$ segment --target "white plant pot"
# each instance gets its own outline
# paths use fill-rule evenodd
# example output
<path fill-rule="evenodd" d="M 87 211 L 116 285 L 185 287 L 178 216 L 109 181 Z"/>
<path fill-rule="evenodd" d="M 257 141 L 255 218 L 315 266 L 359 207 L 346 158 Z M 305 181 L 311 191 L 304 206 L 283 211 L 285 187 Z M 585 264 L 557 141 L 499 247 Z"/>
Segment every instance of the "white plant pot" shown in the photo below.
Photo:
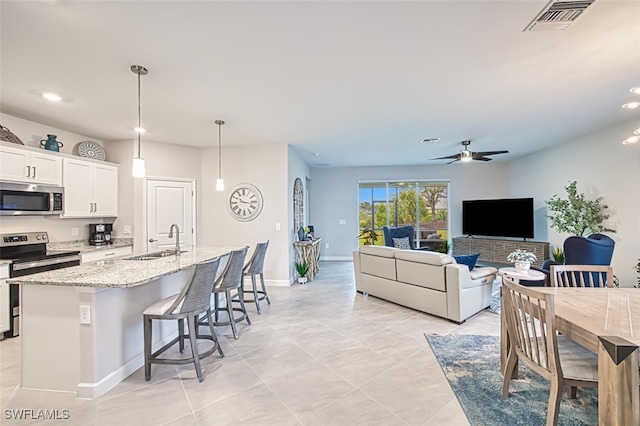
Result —
<path fill-rule="evenodd" d="M 298 283 L 301 284 L 306 284 L 307 282 L 307 277 L 305 276 L 303 277 L 298 277 Z"/>
<path fill-rule="evenodd" d="M 521 261 L 516 261 L 515 263 L 515 267 L 518 272 L 524 273 L 528 273 L 529 269 L 530 271 L 531 262 Z"/>

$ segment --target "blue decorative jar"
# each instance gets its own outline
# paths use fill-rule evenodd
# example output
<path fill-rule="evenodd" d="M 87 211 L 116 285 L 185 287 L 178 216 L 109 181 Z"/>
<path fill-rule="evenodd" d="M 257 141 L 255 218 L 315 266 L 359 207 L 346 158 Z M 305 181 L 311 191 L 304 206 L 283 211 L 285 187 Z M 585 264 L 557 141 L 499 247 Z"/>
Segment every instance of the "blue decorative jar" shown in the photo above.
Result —
<path fill-rule="evenodd" d="M 45 150 L 48 150 L 58 152 L 61 147 L 63 147 L 63 143 L 56 140 L 56 135 L 47 134 L 47 140 L 43 139 L 41 141 L 41 147 L 42 145 Z"/>

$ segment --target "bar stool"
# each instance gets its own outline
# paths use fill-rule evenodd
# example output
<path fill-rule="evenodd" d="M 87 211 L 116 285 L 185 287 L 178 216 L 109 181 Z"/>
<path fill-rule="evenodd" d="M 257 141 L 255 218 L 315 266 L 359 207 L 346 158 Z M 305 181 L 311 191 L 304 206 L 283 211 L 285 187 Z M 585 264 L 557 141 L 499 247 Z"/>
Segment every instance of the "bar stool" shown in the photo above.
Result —
<path fill-rule="evenodd" d="M 242 292 L 246 294 L 249 293 L 253 295 L 253 299 L 245 299 L 244 302 L 255 302 L 258 314 L 261 314 L 261 311 L 259 301 L 266 299 L 267 303 L 271 305 L 271 303 L 265 288 L 263 272 L 264 268 L 264 262 L 269 242 L 269 239 L 266 242 L 257 244 L 254 252 L 250 260 L 245 266 L 243 270 L 243 281 Z M 244 290 L 244 277 L 251 276 L 252 290 Z M 262 290 L 257 289 L 256 275 L 259 275 Z M 239 302 L 237 296 L 232 302 Z"/>
<path fill-rule="evenodd" d="M 224 270 L 213 286 L 214 302 L 214 307 L 213 311 L 214 317 L 214 326 L 221 326 L 231 325 L 233 333 L 235 339 L 238 339 L 238 335 L 236 323 L 245 320 L 250 326 L 251 322 L 244 305 L 244 296 L 242 290 L 243 267 L 246 256 L 248 250 L 248 246 L 231 252 Z M 237 296 L 239 303 L 239 307 L 233 307 L 232 302 L 232 290 L 237 290 Z M 225 311 L 229 319 L 228 321 L 219 321 L 219 312 Z M 224 293 L 226 298 L 224 306 L 220 306 L 219 294 Z M 233 311 L 243 313 L 239 317 L 234 317 Z M 205 318 L 201 318 L 200 323 L 204 325 Z"/>
<path fill-rule="evenodd" d="M 215 332 L 210 305 L 211 295 L 220 261 L 220 257 L 212 260 L 199 263 L 193 268 L 190 278 L 179 294 L 164 299 L 148 307 L 143 313 L 145 380 L 149 382 L 151 375 L 151 364 L 165 364 L 182 365 L 193 361 L 199 382 L 203 381 L 200 360 L 210 355 L 217 349 L 220 356 L 225 357 Z M 178 336 L 158 350 L 152 353 L 152 320 L 178 320 Z M 175 344 L 179 343 L 180 353 L 184 351 L 184 338 L 189 339 L 193 357 L 184 359 L 157 358 Z M 211 335 L 199 335 L 198 330 L 200 324 L 195 321 L 202 312 L 206 314 L 206 323 L 209 327 Z M 213 340 L 214 344 L 212 348 L 201 354 L 198 353 L 197 339 Z M 184 335 L 184 322 L 186 318 L 189 334 Z"/>

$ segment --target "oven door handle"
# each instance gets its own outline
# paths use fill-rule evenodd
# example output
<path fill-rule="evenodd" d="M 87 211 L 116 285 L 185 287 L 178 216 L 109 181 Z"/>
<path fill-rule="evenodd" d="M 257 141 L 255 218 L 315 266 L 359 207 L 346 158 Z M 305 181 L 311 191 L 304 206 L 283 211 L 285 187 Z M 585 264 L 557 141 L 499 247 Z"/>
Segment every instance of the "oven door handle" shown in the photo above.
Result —
<path fill-rule="evenodd" d="M 78 261 L 81 259 L 80 255 L 75 255 L 73 256 L 63 257 L 45 260 L 41 260 L 32 262 L 18 263 L 14 263 L 12 266 L 12 270 L 16 271 L 45 266 L 76 261 Z"/>

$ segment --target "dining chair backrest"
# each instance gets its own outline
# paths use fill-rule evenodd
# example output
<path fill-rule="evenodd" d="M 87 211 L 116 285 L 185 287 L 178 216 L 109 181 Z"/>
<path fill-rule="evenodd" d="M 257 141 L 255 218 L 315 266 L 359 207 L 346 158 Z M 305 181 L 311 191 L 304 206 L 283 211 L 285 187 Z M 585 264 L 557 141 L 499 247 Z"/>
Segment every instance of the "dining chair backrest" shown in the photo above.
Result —
<path fill-rule="evenodd" d="M 612 266 L 590 265 L 552 265 L 550 269 L 552 287 L 589 287 L 593 288 L 600 287 L 613 287 L 614 277 Z"/>
<path fill-rule="evenodd" d="M 562 378 L 555 325 L 554 300 L 554 295 L 541 293 L 517 283 L 514 278 L 504 275 L 503 280 L 502 294 L 503 300 L 502 314 L 506 316 L 506 320 L 509 336 L 514 349 L 519 357 L 535 371 L 549 380 L 552 374 Z"/>
<path fill-rule="evenodd" d="M 258 243 L 251 258 L 247 264 L 244 268 L 244 274 L 258 274 L 263 273 L 264 267 L 264 262 L 266 254 L 268 248 L 269 240 L 262 243 Z"/>
<path fill-rule="evenodd" d="M 242 249 L 231 251 L 225 267 L 224 271 L 216 281 L 212 290 L 221 291 L 229 289 L 239 288 L 242 283 L 244 264 L 248 249 L 248 245 Z"/>
<path fill-rule="evenodd" d="M 192 270 L 189 281 L 183 287 L 179 295 L 164 313 L 171 314 L 175 312 L 184 313 L 198 311 L 203 311 L 210 307 L 211 294 L 220 262 L 220 258 L 218 257 L 211 260 L 198 263 Z"/>

